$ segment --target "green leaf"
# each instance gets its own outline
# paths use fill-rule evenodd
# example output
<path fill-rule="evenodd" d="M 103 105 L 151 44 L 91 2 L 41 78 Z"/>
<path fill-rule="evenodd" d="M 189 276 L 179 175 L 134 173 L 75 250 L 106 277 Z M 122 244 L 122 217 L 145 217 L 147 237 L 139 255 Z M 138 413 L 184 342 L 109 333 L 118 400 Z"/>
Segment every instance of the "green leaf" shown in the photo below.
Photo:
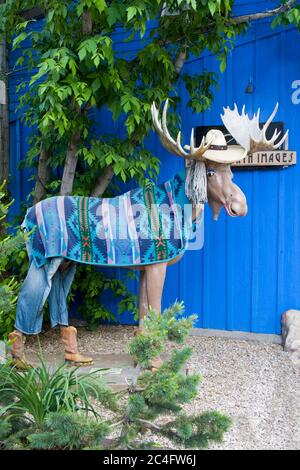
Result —
<path fill-rule="evenodd" d="M 119 19 L 120 21 L 120 15 L 118 10 L 116 7 L 110 6 L 108 10 L 107 20 L 108 24 L 110 27 L 114 25 Z"/>
<path fill-rule="evenodd" d="M 68 64 L 73 76 L 75 76 L 77 71 L 77 65 L 74 59 L 71 58 L 68 63 Z"/>
<path fill-rule="evenodd" d="M 197 9 L 197 4 L 196 0 L 190 0 L 189 2 L 192 8 L 196 11 Z"/>
<path fill-rule="evenodd" d="M 20 44 L 22 42 L 28 37 L 29 33 L 25 32 L 22 32 L 14 39 L 12 45 L 13 49 L 16 49 Z"/>
<path fill-rule="evenodd" d="M 106 8 L 107 10 L 107 5 L 105 0 L 94 0 L 94 4 L 99 12 L 100 13 L 102 13 Z"/>
<path fill-rule="evenodd" d="M 121 176 L 121 178 L 125 184 L 127 177 L 126 179 L 126 175 L 123 169 L 120 174 Z"/>
<path fill-rule="evenodd" d="M 97 69 L 99 65 L 101 61 L 101 60 L 99 56 L 100 55 L 96 55 L 93 60 L 95 66 Z"/>
<path fill-rule="evenodd" d="M 50 10 L 47 16 L 47 21 L 50 22 L 52 21 L 54 17 L 55 11 L 53 8 L 52 10 Z"/>
<path fill-rule="evenodd" d="M 91 87 L 92 85 L 92 89 L 94 93 L 101 87 L 101 81 L 99 77 L 97 78 L 93 81 Z"/>
<path fill-rule="evenodd" d="M 79 51 L 78 54 L 80 61 L 83 61 L 86 56 L 87 52 L 86 48 L 82 47 Z"/>
<path fill-rule="evenodd" d="M 223 74 L 226 69 L 226 65 L 227 65 L 226 61 L 226 57 L 223 57 L 220 64 L 220 70 Z"/>
<path fill-rule="evenodd" d="M 127 8 L 127 20 L 129 21 L 136 15 L 138 11 L 136 7 L 134 6 L 132 6 Z"/>
<path fill-rule="evenodd" d="M 215 13 L 217 8 L 217 3 L 215 1 L 211 0 L 209 0 L 208 5 L 209 10 L 212 16 L 214 16 Z"/>

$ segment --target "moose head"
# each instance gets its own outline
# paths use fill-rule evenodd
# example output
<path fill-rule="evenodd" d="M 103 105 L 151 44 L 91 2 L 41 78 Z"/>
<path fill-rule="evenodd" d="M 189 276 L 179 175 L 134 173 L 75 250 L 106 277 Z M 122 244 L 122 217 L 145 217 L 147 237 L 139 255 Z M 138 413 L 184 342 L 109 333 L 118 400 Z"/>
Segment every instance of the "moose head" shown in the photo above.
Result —
<path fill-rule="evenodd" d="M 186 191 L 187 195 L 191 200 L 194 206 L 207 201 L 212 209 L 214 214 L 214 220 L 217 220 L 222 207 L 224 207 L 228 215 L 232 217 L 243 216 L 247 215 L 247 205 L 245 195 L 237 185 L 232 182 L 233 176 L 230 166 L 231 163 L 241 160 L 246 156 L 247 150 L 240 146 L 228 146 L 224 134 L 219 130 L 212 128 L 202 140 L 199 147 L 195 147 L 194 136 L 194 131 L 192 128 L 190 139 L 190 144 L 182 147 L 181 142 L 181 132 L 178 133 L 176 141 L 169 133 L 166 122 L 167 116 L 168 100 L 166 100 L 162 114 L 162 120 L 159 119 L 159 111 L 154 103 L 151 107 L 153 123 L 162 144 L 166 149 L 176 155 L 185 158 L 189 163 L 187 169 Z"/>
<path fill-rule="evenodd" d="M 203 139 L 199 147 L 195 147 L 194 138 L 194 129 L 191 133 L 190 145 L 181 146 L 181 132 L 179 132 L 175 141 L 168 131 L 166 122 L 167 116 L 168 100 L 166 100 L 162 114 L 162 122 L 159 118 L 159 111 L 153 102 L 151 110 L 153 122 L 162 144 L 167 150 L 189 161 L 186 189 L 187 194 L 195 205 L 200 202 L 206 202 L 206 198 L 214 213 L 214 220 L 217 220 L 222 206 L 226 210 L 228 215 L 232 217 L 243 216 L 247 215 L 247 205 L 245 196 L 239 187 L 232 182 L 233 176 L 230 166 L 233 163 L 243 159 L 247 153 L 277 149 L 283 144 L 287 142 L 289 130 L 283 135 L 276 129 L 271 137 L 267 139 L 267 131 L 278 110 L 278 102 L 264 125 L 260 128 L 259 120 L 260 116 L 260 109 L 250 118 L 245 112 L 245 105 L 240 114 L 235 103 L 233 111 L 229 107 L 223 108 L 224 113 L 221 117 L 223 123 L 230 134 L 236 141 L 238 145 L 228 145 L 224 135 L 220 130 L 211 129 Z M 199 197 L 199 191 L 202 187 L 202 192 Z M 203 184 L 198 184 L 200 178 Z M 203 197 L 203 187 L 206 191 Z"/>

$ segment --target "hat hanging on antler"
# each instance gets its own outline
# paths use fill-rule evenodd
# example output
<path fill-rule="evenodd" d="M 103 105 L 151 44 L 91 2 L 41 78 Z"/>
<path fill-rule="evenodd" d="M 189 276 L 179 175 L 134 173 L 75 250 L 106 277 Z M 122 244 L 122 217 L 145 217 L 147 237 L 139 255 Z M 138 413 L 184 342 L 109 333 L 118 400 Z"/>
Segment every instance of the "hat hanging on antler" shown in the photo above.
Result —
<path fill-rule="evenodd" d="M 205 142 L 211 142 L 208 148 L 204 154 L 204 158 L 218 163 L 226 163 L 228 164 L 236 162 L 245 158 L 247 153 L 246 149 L 239 145 L 227 145 L 225 137 L 222 131 L 216 129 L 212 129 L 207 132 L 205 139 Z"/>

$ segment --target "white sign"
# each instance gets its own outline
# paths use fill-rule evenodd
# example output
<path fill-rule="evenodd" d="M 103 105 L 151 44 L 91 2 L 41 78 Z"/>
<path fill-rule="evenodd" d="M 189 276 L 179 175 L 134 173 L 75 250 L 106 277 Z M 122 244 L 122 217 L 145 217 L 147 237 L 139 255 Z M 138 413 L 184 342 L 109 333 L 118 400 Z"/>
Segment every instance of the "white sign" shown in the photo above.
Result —
<path fill-rule="evenodd" d="M 238 166 L 242 167 L 247 166 L 247 167 L 268 166 L 288 166 L 296 164 L 296 151 L 274 150 L 271 151 L 262 151 L 247 155 L 244 160 L 237 162 L 232 164 L 232 166 Z"/>

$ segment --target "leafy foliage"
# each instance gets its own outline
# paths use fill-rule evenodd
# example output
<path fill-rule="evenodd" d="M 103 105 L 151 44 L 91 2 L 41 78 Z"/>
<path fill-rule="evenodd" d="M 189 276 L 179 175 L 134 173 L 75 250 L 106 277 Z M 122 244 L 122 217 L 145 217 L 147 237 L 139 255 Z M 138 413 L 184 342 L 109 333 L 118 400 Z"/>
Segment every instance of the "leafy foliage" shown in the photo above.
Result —
<path fill-rule="evenodd" d="M 116 409 L 117 406 L 112 393 L 99 377 L 99 371 L 87 374 L 80 375 L 77 369 L 70 369 L 66 366 L 62 365 L 52 372 L 46 365 L 43 359 L 41 359 L 40 365 L 25 372 L 21 372 L 9 364 L 2 366 L 0 370 L 0 400 L 2 404 L 6 404 L 4 411 L 10 415 L 21 418 L 27 413 L 30 417 L 27 418 L 40 428 L 49 413 L 64 412 L 69 412 L 74 413 L 80 410 L 84 411 L 85 414 L 90 413 L 97 417 L 97 411 L 89 399 L 92 397 L 109 407 Z"/>
<path fill-rule="evenodd" d="M 124 281 L 116 278 L 110 278 L 103 273 L 97 270 L 92 266 L 88 266 L 84 265 L 77 268 L 76 277 L 72 287 L 71 297 L 74 297 L 76 292 L 80 291 L 84 301 L 78 308 L 80 315 L 86 318 L 91 329 L 97 328 L 100 320 L 104 320 L 112 322 L 115 321 L 115 316 L 105 305 L 101 300 L 101 295 L 108 291 L 115 298 L 119 298 L 118 313 L 121 314 L 127 311 L 132 312 L 136 318 L 138 314 L 137 301 L 137 296 L 129 292 Z M 128 276 L 132 275 L 129 271 Z"/>
<path fill-rule="evenodd" d="M 10 450 L 19 450 L 26 449 L 28 443 L 27 439 L 33 429 L 31 424 L 29 422 L 25 417 L 17 418 L 12 417 L 14 416 L 3 416 L 0 408 L 0 449 Z"/>
<path fill-rule="evenodd" d="M 205 448 L 209 445 L 209 441 L 212 440 L 216 442 L 221 442 L 223 435 L 229 429 L 231 422 L 229 418 L 217 412 L 206 412 L 201 415 L 192 417 L 183 415 L 179 415 L 174 421 L 169 423 L 163 430 L 164 435 L 176 441 L 177 443 L 189 448 L 199 447 L 200 448 Z M 177 429 L 177 433 L 174 433 L 174 429 Z"/>
<path fill-rule="evenodd" d="M 233 47 L 236 36 L 246 31 L 249 25 L 246 21 L 237 21 L 233 14 L 234 0 L 133 0 L 129 1 L 111 0 L 65 0 L 7 0 L 0 8 L 0 34 L 10 41 L 13 49 L 21 48 L 22 52 L 14 67 L 16 71 L 27 67 L 30 80 L 18 86 L 20 105 L 26 124 L 33 129 L 25 165 L 44 167 L 45 181 L 37 180 L 39 198 L 55 194 L 61 190 L 82 195 L 102 195 L 112 178 L 105 179 L 105 171 L 110 168 L 115 182 L 126 182 L 133 179 L 141 186 L 158 175 L 160 161 L 146 148 L 145 139 L 152 128 L 150 109 L 152 101 L 160 103 L 170 96 L 173 112 L 170 116 L 170 127 L 178 124 L 175 112 L 180 102 L 179 87 L 186 88 L 189 98 L 188 105 L 193 112 L 203 112 L 211 106 L 217 81 L 216 75 L 208 70 L 193 76 L 183 67 L 186 60 L 199 57 L 206 49 L 218 58 L 221 72 L 225 70 L 227 57 Z M 273 24 L 299 24 L 299 6 L 280 11 Z M 93 300 L 91 305 L 86 304 L 84 309 L 95 322 L 100 316 L 107 318 L 111 315 L 103 306 L 96 308 Z M 44 21 L 36 29 L 34 20 L 25 19 L 21 12 L 36 7 L 44 13 Z M 113 136 L 103 129 L 98 111 L 110 114 L 115 122 Z M 138 47 L 120 53 L 131 40 L 137 41 Z M 60 169 L 71 162 L 73 170 L 61 173 Z M 40 158 L 44 151 L 47 155 L 46 163 Z M 87 293 L 81 290 L 84 302 Z"/>
<path fill-rule="evenodd" d="M 128 389 L 120 394 L 114 394 L 104 385 L 97 374 L 79 375 L 78 371 L 62 366 L 52 372 L 48 371 L 43 363 L 37 368 L 22 373 L 5 365 L 0 370 L 0 445 L 5 449 L 104 449 L 138 449 L 158 446 L 158 436 L 163 436 L 182 446 L 200 448 L 207 447 L 211 440 L 220 442 L 224 433 L 228 430 L 231 422 L 229 418 L 214 411 L 201 414 L 187 414 L 182 407 L 196 397 L 200 380 L 199 374 L 186 374 L 186 364 L 192 353 L 191 348 L 183 347 L 182 349 L 174 348 L 158 369 L 153 372 L 141 368 L 139 377 L 128 385 Z M 146 364 L 145 356 L 141 353 L 140 346 L 145 344 L 143 336 L 149 339 L 147 346 L 151 351 L 147 357 L 151 359 L 166 351 L 166 343 L 168 339 L 176 343 L 184 343 L 192 325 L 193 318 L 183 319 L 183 305 L 176 303 L 172 308 L 165 310 L 161 318 L 152 311 L 145 324 L 145 331 L 130 343 L 131 354 Z M 161 329 L 163 332 L 156 341 L 150 341 Z"/>
<path fill-rule="evenodd" d="M 296 3 L 293 7 L 282 11 L 273 19 L 272 24 L 273 27 L 282 26 L 280 25 L 287 26 L 293 25 L 297 26 L 297 27 L 300 32 L 300 5 Z M 289 2 L 285 2 L 282 4 L 287 3 Z"/>
<path fill-rule="evenodd" d="M 196 318 L 195 316 L 191 316 L 188 318 L 182 318 L 184 308 L 183 303 L 176 302 L 172 307 L 165 310 L 163 315 L 150 308 L 149 314 L 145 320 L 145 327 L 142 335 L 138 335 L 131 341 L 129 350 L 132 355 L 137 357 L 138 361 L 142 366 L 147 367 L 149 366 L 151 360 L 154 359 L 163 353 L 166 340 L 174 341 L 178 343 L 182 343 Z"/>
<path fill-rule="evenodd" d="M 13 328 L 15 317 L 15 310 L 18 292 L 20 287 L 20 282 L 18 276 L 14 276 L 13 270 L 13 266 L 24 264 L 25 252 L 25 235 L 19 230 L 15 235 L 7 234 L 8 224 L 6 219 L 11 202 L 7 202 L 6 183 L 4 182 L 0 187 L 0 222 L 1 226 L 0 233 L 0 338 L 5 338 Z"/>
<path fill-rule="evenodd" d="M 48 414 L 42 426 L 41 430 L 29 436 L 30 446 L 35 449 L 49 450 L 52 449 L 83 449 L 87 447 L 97 447 L 102 440 L 109 432 L 109 425 L 102 421 L 97 421 L 78 414 L 69 412 L 61 414 L 57 412 Z"/>

